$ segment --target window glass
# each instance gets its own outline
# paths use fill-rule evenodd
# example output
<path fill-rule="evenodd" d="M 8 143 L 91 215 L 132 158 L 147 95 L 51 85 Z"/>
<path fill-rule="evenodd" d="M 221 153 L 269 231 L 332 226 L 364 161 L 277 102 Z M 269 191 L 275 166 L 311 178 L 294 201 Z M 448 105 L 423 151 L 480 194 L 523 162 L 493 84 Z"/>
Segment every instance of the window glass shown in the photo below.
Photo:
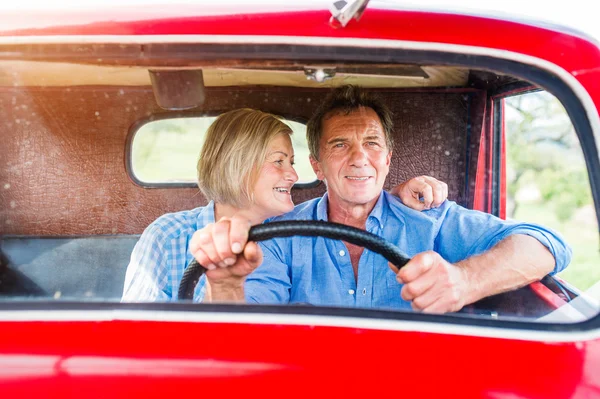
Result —
<path fill-rule="evenodd" d="M 598 226 L 586 166 L 580 144 L 570 119 L 560 102 L 552 95 L 543 91 L 514 96 L 505 99 L 507 159 L 507 217 L 540 224 L 554 229 L 562 234 L 573 250 L 573 257 L 571 263 L 559 276 L 577 288 L 600 298 L 600 286 L 595 286 L 600 279 L 600 260 Z"/>
<path fill-rule="evenodd" d="M 388 106 L 392 115 L 374 115 L 367 109 L 356 113 L 330 112 L 324 118 L 320 167 L 329 184 L 315 184 L 290 194 L 290 184 L 280 184 L 276 158 L 254 186 L 251 222 L 257 229 L 297 207 L 290 219 L 319 218 L 365 228 L 413 259 L 427 259 L 426 250 L 438 253 L 436 271 L 426 276 L 427 266 L 421 267 L 422 287 L 438 287 L 407 299 L 408 283 L 380 256 L 349 239 L 287 238 L 262 242 L 265 258 L 258 275 L 269 276 L 254 290 L 257 304 L 271 304 L 271 294 L 286 304 L 319 306 L 373 310 L 459 312 L 458 317 L 568 323 L 593 318 L 600 308 L 600 241 L 589 180 L 582 148 L 572 126 L 581 126 L 581 135 L 591 134 L 578 104 L 565 93 L 563 103 L 573 105 L 572 121 L 556 98 L 546 92 L 532 91 L 504 98 L 509 87 L 556 87 L 542 80 L 531 83 L 514 76 L 450 65 L 438 66 L 371 64 L 339 65 L 336 75 L 324 82 L 307 79 L 312 73 L 294 61 L 284 64 L 256 61 L 263 70 L 222 65 L 204 71 L 206 79 L 205 106 L 159 114 L 151 82 L 133 84 L 148 77 L 147 66 L 118 67 L 119 74 L 98 64 L 92 73 L 80 64 L 67 64 L 56 70 L 46 64 L 6 62 L 5 90 L 0 92 L 0 133 L 5 138 L 0 144 L 0 296 L 5 299 L 159 302 L 178 300 L 182 278 L 192 259 L 189 243 L 197 230 L 229 213 L 225 199 L 206 209 L 207 199 L 195 186 L 198 160 L 207 130 L 219 114 L 251 104 L 289 118 L 300 183 L 316 179 L 309 163 L 305 125 L 298 122 L 314 116 L 332 88 L 353 82 Z M 515 227 L 492 215 L 525 222 L 517 232 L 530 234 L 552 249 L 560 269 L 557 276 L 545 276 L 555 263 L 533 238 L 515 249 L 502 247 L 489 258 L 484 255 Z M 393 152 L 384 151 L 383 122 L 392 120 Z M 17 79 L 23 67 L 36 72 L 27 82 Z M 402 202 L 380 196 L 382 187 L 392 195 L 400 194 Z M 504 277 L 512 273 L 515 283 L 507 288 Z M 441 308 L 426 308 L 442 298 Z M 418 200 L 437 202 L 432 209 Z M 44 80 L 54 85 L 38 91 Z M 322 232 L 313 224 L 308 232 Z M 531 276 L 542 281 L 528 284 Z M 299 229 L 285 234 L 305 234 Z M 265 227 L 283 235 L 279 228 Z M 530 254 L 539 249 L 533 262 Z M 277 241 L 282 247 L 268 247 Z"/>
<path fill-rule="evenodd" d="M 146 123 L 135 133 L 131 149 L 131 158 L 132 172 L 137 180 L 145 184 L 168 183 L 195 183 L 197 174 L 196 167 L 207 129 L 217 116 L 206 116 L 204 117 L 191 117 L 167 119 Z M 306 135 L 306 126 L 299 122 L 283 120 L 293 130 L 292 139 L 295 152 L 295 168 L 299 177 L 298 183 L 309 183 L 315 181 L 316 177 L 309 162 Z"/>

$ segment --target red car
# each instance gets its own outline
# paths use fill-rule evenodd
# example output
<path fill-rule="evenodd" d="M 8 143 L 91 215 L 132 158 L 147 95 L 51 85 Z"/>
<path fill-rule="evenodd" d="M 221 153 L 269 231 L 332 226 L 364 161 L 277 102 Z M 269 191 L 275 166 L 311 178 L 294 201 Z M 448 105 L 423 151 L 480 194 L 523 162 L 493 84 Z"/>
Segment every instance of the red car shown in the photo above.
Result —
<path fill-rule="evenodd" d="M 600 64 L 599 31 L 592 12 L 572 5 L 522 4 L 523 9 L 499 3 L 476 9 L 459 0 L 444 10 L 429 2 L 411 6 L 391 1 L 321 1 L 278 4 L 260 1 L 253 5 L 225 0 L 219 3 L 134 1 L 35 5 L 21 2 L 0 5 L 0 379 L 1 397 L 138 397 L 197 396 L 324 397 L 392 395 L 405 397 L 576 398 L 600 397 L 600 267 L 598 225 L 600 206 Z M 207 204 L 195 187 L 194 164 L 203 138 L 199 134 L 219 113 L 245 106 L 281 115 L 299 132 L 330 88 L 348 83 L 362 86 L 383 98 L 394 110 L 396 145 L 386 189 L 418 175 L 432 175 L 448 184 L 448 198 L 465 207 L 509 218 L 550 225 L 573 247 L 573 259 L 565 271 L 519 289 L 480 300 L 456 313 L 439 315 L 405 311 L 335 307 L 202 304 L 179 301 L 164 303 L 126 303 L 120 301 L 131 250 L 146 227 L 160 215 Z M 300 182 L 292 192 L 296 203 L 321 196 L 326 190 L 299 161 Z M 305 145 L 303 134 L 295 134 L 297 155 Z"/>

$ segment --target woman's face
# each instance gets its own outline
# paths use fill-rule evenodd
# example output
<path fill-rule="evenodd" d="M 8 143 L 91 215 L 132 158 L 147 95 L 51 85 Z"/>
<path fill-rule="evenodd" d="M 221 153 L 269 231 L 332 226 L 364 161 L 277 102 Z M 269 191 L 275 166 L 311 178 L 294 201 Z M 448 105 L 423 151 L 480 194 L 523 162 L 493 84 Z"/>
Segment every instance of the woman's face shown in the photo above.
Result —
<path fill-rule="evenodd" d="M 298 177 L 293 166 L 294 162 L 294 152 L 289 134 L 282 133 L 272 139 L 268 146 L 266 158 L 263 164 L 257 181 L 255 185 L 253 194 L 254 200 L 252 207 L 254 212 L 258 214 L 263 215 L 264 219 L 280 215 L 292 210 L 294 206 L 291 197 L 291 189 L 293 185 L 298 179 Z"/>

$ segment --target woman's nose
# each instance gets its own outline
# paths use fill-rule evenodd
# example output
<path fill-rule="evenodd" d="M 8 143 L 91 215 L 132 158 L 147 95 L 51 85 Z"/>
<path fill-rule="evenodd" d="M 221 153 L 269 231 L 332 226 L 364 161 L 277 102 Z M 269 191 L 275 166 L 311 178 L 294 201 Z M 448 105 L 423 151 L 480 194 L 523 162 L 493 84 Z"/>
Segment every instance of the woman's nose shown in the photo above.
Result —
<path fill-rule="evenodd" d="M 285 179 L 294 183 L 299 179 L 297 174 L 293 166 L 291 166 L 286 170 L 285 175 Z"/>

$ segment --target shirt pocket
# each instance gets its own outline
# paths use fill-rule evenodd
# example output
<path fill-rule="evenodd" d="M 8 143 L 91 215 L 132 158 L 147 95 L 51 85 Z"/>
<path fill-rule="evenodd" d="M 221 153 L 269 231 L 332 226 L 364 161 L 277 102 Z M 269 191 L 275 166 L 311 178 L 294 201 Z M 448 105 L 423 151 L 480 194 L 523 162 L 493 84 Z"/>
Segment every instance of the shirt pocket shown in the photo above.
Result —
<path fill-rule="evenodd" d="M 387 275 L 386 273 L 386 286 L 387 294 L 392 298 L 401 298 L 401 290 L 403 286 L 403 285 L 398 282 L 396 278 L 396 275 L 392 273 L 388 273 Z"/>

